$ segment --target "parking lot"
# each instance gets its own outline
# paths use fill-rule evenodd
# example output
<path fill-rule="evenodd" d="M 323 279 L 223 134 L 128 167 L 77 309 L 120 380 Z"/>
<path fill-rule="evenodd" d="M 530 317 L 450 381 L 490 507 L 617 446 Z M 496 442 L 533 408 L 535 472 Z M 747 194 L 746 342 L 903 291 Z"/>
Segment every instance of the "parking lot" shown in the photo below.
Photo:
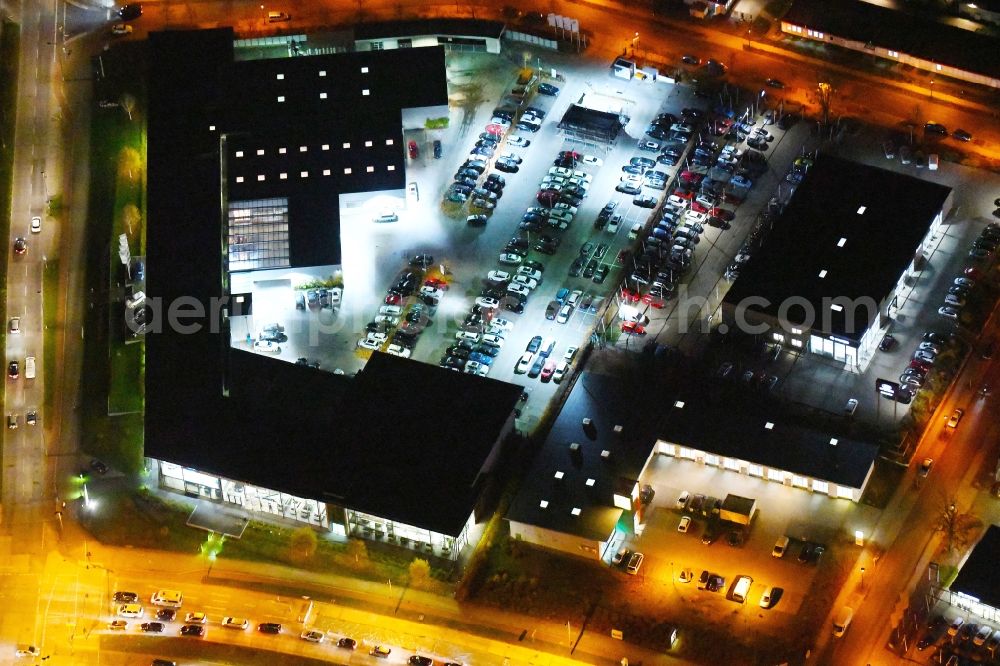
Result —
<path fill-rule="evenodd" d="M 642 589 L 679 614 L 690 613 L 693 603 L 701 614 L 716 621 L 727 615 L 737 630 L 755 629 L 765 635 L 779 635 L 797 625 L 821 567 L 836 566 L 831 554 L 842 534 L 869 529 L 877 518 L 877 511 L 864 505 L 846 502 L 684 460 L 658 456 L 650 467 L 648 475 L 639 482 L 651 485 L 655 493 L 645 513 L 646 518 L 641 535 L 615 545 L 612 553 L 623 545 L 646 555 L 640 573 Z M 701 542 L 709 519 L 695 511 L 677 509 L 677 499 L 686 490 L 690 498 L 698 494 L 723 500 L 728 493 L 755 499 L 757 511 L 742 545 L 734 547 L 727 542 L 728 528 L 709 546 Z M 746 574 L 754 580 L 743 604 L 726 598 L 737 577 Z M 699 589 L 699 576 L 704 569 L 726 578 L 724 587 L 718 593 Z M 827 552 L 806 564 L 798 560 L 805 542 L 823 545 Z M 770 585 L 784 590 L 770 609 L 761 609 L 759 602 L 762 594 Z M 783 558 L 772 557 L 772 551 L 779 537 L 786 535 L 791 539 Z M 688 515 L 693 519 L 686 533 L 677 531 L 681 516 Z M 695 580 L 684 583 L 680 575 L 689 568 Z"/>

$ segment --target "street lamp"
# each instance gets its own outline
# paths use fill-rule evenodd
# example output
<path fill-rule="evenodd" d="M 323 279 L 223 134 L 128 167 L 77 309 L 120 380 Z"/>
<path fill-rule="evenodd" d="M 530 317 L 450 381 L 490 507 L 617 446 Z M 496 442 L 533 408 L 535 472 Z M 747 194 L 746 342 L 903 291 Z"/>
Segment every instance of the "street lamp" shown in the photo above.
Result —
<path fill-rule="evenodd" d="M 634 37 L 632 40 L 632 54 L 634 58 L 636 55 L 639 38 L 639 33 L 635 31 Z"/>
<path fill-rule="evenodd" d="M 860 581 L 862 590 L 863 590 L 864 584 L 864 579 L 865 567 L 861 567 L 860 570 L 860 574 L 861 578 Z"/>

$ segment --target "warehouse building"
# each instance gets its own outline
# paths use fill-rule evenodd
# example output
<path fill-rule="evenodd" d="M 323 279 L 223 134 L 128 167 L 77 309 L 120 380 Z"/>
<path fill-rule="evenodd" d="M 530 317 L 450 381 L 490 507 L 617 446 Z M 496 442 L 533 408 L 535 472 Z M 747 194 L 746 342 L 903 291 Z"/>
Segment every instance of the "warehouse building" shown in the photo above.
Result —
<path fill-rule="evenodd" d="M 504 23 L 488 20 L 439 18 L 430 20 L 395 21 L 363 23 L 354 28 L 355 51 L 372 51 L 413 48 L 432 46 L 441 46 L 447 51 L 499 53 L 504 30 Z"/>

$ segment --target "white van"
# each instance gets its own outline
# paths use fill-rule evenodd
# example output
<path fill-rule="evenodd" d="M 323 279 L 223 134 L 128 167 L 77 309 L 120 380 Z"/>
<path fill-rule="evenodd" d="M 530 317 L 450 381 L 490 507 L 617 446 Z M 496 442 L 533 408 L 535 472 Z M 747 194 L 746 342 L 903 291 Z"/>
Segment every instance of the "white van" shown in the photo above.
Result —
<path fill-rule="evenodd" d="M 836 637 L 842 637 L 845 633 L 853 617 L 853 608 L 844 605 L 839 611 L 833 622 L 833 635 Z"/>
<path fill-rule="evenodd" d="M 738 577 L 732 593 L 732 598 L 739 603 L 743 603 L 744 602 L 752 584 L 752 578 L 745 575 L 743 575 Z"/>
<path fill-rule="evenodd" d="M 173 590 L 159 590 L 152 595 L 150 600 L 153 605 L 172 608 L 179 608 L 182 606 L 183 596 L 182 592 Z"/>
<path fill-rule="evenodd" d="M 143 613 L 143 607 L 137 603 L 120 604 L 117 609 L 117 613 L 118 617 L 136 618 L 142 617 Z"/>
<path fill-rule="evenodd" d="M 25 360 L 25 379 L 34 379 L 36 374 L 35 357 L 31 356 L 27 356 Z"/>
<path fill-rule="evenodd" d="M 282 12 L 268 12 L 268 17 L 267 19 L 269 23 L 284 22 L 290 20 L 290 15 L 286 13 Z"/>
<path fill-rule="evenodd" d="M 937 170 L 939 167 L 939 158 L 938 154 L 930 154 L 928 157 L 928 166 L 929 170 Z"/>

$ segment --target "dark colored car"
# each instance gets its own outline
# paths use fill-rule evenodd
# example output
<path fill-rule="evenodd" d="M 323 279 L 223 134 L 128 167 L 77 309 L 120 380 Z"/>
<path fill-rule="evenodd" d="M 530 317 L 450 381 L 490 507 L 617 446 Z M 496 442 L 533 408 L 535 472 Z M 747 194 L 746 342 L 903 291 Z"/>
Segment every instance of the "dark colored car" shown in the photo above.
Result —
<path fill-rule="evenodd" d="M 130 603 L 134 603 L 138 601 L 138 594 L 133 592 L 121 591 L 114 592 L 113 598 L 114 602 L 119 604 Z"/>
<path fill-rule="evenodd" d="M 433 140 L 433 158 L 438 159 L 442 157 L 442 145 L 440 140 Z"/>
<path fill-rule="evenodd" d="M 281 630 L 281 624 L 272 622 L 259 623 L 257 627 L 258 632 L 262 633 L 273 634 L 279 634 Z"/>
<path fill-rule="evenodd" d="M 168 608 L 164 608 L 157 611 L 156 615 L 156 619 L 162 621 L 171 621 L 175 620 L 177 613 L 176 609 Z"/>
<path fill-rule="evenodd" d="M 205 628 L 202 624 L 188 624 L 181 627 L 180 634 L 184 636 L 189 636 L 200 637 L 204 636 Z"/>
<path fill-rule="evenodd" d="M 354 639 L 346 637 L 341 637 L 337 642 L 337 647 L 347 649 L 354 650 L 358 644 Z"/>
<path fill-rule="evenodd" d="M 933 134 L 941 136 L 947 136 L 948 132 L 946 128 L 942 124 L 934 122 L 927 122 L 924 128 L 926 133 Z"/>
<path fill-rule="evenodd" d="M 407 662 L 409 666 L 433 666 L 433 660 L 429 657 L 418 655 L 412 655 Z"/>
<path fill-rule="evenodd" d="M 537 89 L 538 93 L 543 95 L 550 96 L 554 96 L 558 94 L 560 90 L 556 87 L 547 83 L 543 83 L 538 85 Z"/>
<path fill-rule="evenodd" d="M 140 624 L 140 628 L 143 632 L 154 633 L 161 633 L 164 628 L 164 624 L 160 622 L 149 622 Z"/>
<path fill-rule="evenodd" d="M 138 19 L 142 16 L 142 5 L 139 3 L 131 3 L 125 5 L 119 9 L 119 16 L 122 20 L 127 21 Z"/>

